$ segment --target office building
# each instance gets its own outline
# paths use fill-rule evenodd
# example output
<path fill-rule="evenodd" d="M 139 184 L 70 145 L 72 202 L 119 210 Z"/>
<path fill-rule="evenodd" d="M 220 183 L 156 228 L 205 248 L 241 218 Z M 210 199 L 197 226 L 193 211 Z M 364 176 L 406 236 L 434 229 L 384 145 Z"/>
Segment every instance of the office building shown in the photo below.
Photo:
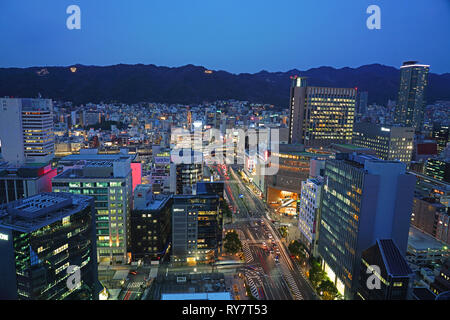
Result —
<path fill-rule="evenodd" d="M 318 177 L 309 179 L 302 182 L 301 195 L 299 204 L 298 225 L 300 232 L 300 239 L 305 245 L 310 254 L 317 257 L 318 225 L 320 217 L 320 203 L 323 185 L 323 178 L 319 176 Z"/>
<path fill-rule="evenodd" d="M 85 196 L 62 193 L 44 193 L 24 199 L 14 201 L 0 207 L 0 281 L 1 285 L 0 299 L 15 300 L 30 300 L 97 299 L 100 291 L 100 283 L 98 282 L 97 269 L 94 212 L 93 207 L 93 198 Z M 69 272 L 76 266 L 80 276 L 78 283 L 71 280 Z"/>
<path fill-rule="evenodd" d="M 175 195 L 173 199 L 172 216 L 172 250 L 171 261 L 180 262 L 195 263 L 199 261 L 207 261 L 217 256 L 222 237 L 222 230 L 219 219 L 220 205 L 220 200 L 218 195 L 203 194 L 201 195 Z"/>
<path fill-rule="evenodd" d="M 172 204 L 173 200 L 171 195 L 157 194 L 152 193 L 152 185 L 138 185 L 134 194 L 134 207 L 131 212 L 130 221 L 130 245 L 133 262 L 142 258 L 146 264 L 152 261 L 159 261 L 165 254 L 168 248 L 169 241 L 171 234 L 171 222 Z"/>
<path fill-rule="evenodd" d="M 415 197 L 420 198 L 428 198 L 428 197 L 437 199 L 441 203 L 447 207 L 450 207 L 450 184 L 443 181 L 438 180 L 426 175 L 419 173 L 410 171 L 409 174 L 414 175 L 416 179 Z"/>
<path fill-rule="evenodd" d="M 368 99 L 368 92 L 366 91 L 358 91 L 357 96 L 357 101 L 356 112 L 360 114 L 360 115 L 364 115 L 367 111 Z"/>
<path fill-rule="evenodd" d="M 18 166 L 12 165 L 8 163 L 0 163 L 0 204 L 6 203 L 20 199 L 29 197 L 33 195 L 45 192 L 52 192 L 51 180 L 56 174 L 56 169 L 52 169 L 50 164 L 43 165 L 35 164 L 26 164 Z"/>
<path fill-rule="evenodd" d="M 439 154 L 444 151 L 444 150 L 447 146 L 447 145 L 450 141 L 450 127 L 447 123 L 447 125 L 443 124 L 439 124 L 435 123 L 436 124 L 433 124 L 432 134 L 432 138 L 436 141 L 437 145 L 437 150 Z"/>
<path fill-rule="evenodd" d="M 415 196 L 414 201 L 413 210 L 411 220 L 411 225 L 417 228 L 443 242 L 450 245 L 450 235 L 449 231 L 450 217 L 450 212 L 449 208 L 441 203 L 435 198 L 425 197 L 427 198 L 416 198 Z"/>
<path fill-rule="evenodd" d="M 195 190 L 197 182 L 202 181 L 203 179 L 203 153 L 196 151 L 191 151 L 191 155 L 182 161 L 177 161 L 172 157 L 170 165 L 170 192 L 177 194 L 195 194 L 197 190 Z M 182 149 L 179 153 L 181 159 L 183 159 L 183 152 Z"/>
<path fill-rule="evenodd" d="M 353 131 L 353 144 L 357 146 L 368 148 L 375 150 L 377 157 L 383 160 L 398 160 L 407 164 L 411 161 L 414 139 L 414 128 L 398 127 L 393 126 L 389 127 L 370 123 L 355 123 Z"/>
<path fill-rule="evenodd" d="M 272 152 L 271 156 L 278 158 L 278 163 L 271 163 L 272 168 L 277 173 L 273 175 L 268 175 L 265 177 L 266 189 L 265 193 L 267 202 L 270 206 L 279 209 L 280 213 L 294 216 L 298 214 L 297 206 L 297 202 L 300 198 L 302 185 L 302 182 L 309 178 L 311 161 L 316 160 L 324 160 L 331 156 L 331 154 L 321 154 L 304 151 L 303 145 L 292 145 L 288 144 L 279 146 L 279 152 Z"/>
<path fill-rule="evenodd" d="M 369 300 L 409 300 L 412 296 L 413 283 L 415 275 L 409 266 L 392 239 L 377 239 L 375 244 L 362 252 L 361 261 L 361 271 L 359 277 L 359 287 L 356 299 Z M 378 288 L 369 287 L 368 285 L 375 284 L 375 281 L 381 286 Z M 372 271 L 371 266 L 375 266 L 379 268 L 380 273 L 376 270 Z M 368 278 L 374 276 L 376 280 Z"/>
<path fill-rule="evenodd" d="M 398 95 L 397 105 L 394 116 L 394 123 L 408 127 L 412 127 L 417 131 L 421 131 L 423 126 L 425 102 L 425 92 L 428 82 L 429 65 L 418 64 L 418 61 L 408 61 L 403 63 L 400 69 L 400 83 Z"/>
<path fill-rule="evenodd" d="M 402 255 L 406 254 L 409 227 L 410 223 L 415 183 L 415 177 L 405 173 L 406 165 L 398 161 L 385 161 L 369 155 L 353 154 L 337 154 L 336 159 L 326 160 L 325 175 L 325 183 L 321 203 L 318 251 L 321 258 L 326 272 L 346 299 L 353 299 L 356 291 L 360 269 L 362 251 L 375 244 L 377 239 L 392 239 L 396 244 Z"/>
<path fill-rule="evenodd" d="M 438 158 L 434 159 L 428 159 L 425 168 L 425 174 L 435 179 L 448 183 L 450 183 L 450 158 L 446 159 L 441 158 Z"/>
<path fill-rule="evenodd" d="M 128 248 L 129 234 L 128 235 L 129 215 L 131 209 L 132 195 L 132 177 L 129 157 L 119 157 L 111 160 L 95 161 L 78 161 L 76 167 L 64 171 L 56 176 L 52 181 L 52 187 L 54 192 L 71 192 L 69 193 L 88 195 L 94 197 L 94 202 L 96 217 L 97 246 L 98 258 L 99 262 L 108 261 L 114 263 L 125 263 L 131 259 Z"/>
<path fill-rule="evenodd" d="M 293 76 L 290 97 L 289 144 L 298 143 L 308 146 L 327 146 L 333 143 L 350 143 L 352 138 L 353 127 L 355 112 L 355 107 L 357 91 L 352 88 L 339 88 L 309 87 L 306 83 L 306 78 L 298 77 Z"/>
<path fill-rule="evenodd" d="M 53 113 L 53 109 L 52 100 L 46 99 L 0 98 L 0 138 L 2 149 L 2 155 L 4 160 L 14 165 L 20 165 L 26 162 L 31 163 L 47 163 L 53 158 L 54 152 Z"/>

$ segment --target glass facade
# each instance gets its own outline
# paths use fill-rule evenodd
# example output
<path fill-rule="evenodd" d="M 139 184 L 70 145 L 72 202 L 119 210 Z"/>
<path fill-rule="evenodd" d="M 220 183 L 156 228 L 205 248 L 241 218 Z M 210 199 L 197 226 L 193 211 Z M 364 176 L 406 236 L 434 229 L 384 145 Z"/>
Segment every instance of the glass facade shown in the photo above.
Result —
<path fill-rule="evenodd" d="M 427 78 L 429 70 L 429 66 L 416 64 L 415 62 L 406 62 L 401 68 L 400 83 L 397 107 L 394 116 L 395 123 L 412 127 L 419 131 L 422 130 L 424 118 L 425 96 L 425 91 L 428 82 Z"/>
<path fill-rule="evenodd" d="M 4 207 L 0 228 L 3 234 L 7 234 L 8 245 L 1 246 L 2 259 L 1 263 L 3 276 L 3 298 L 25 300 L 62 300 L 66 299 L 85 300 L 97 300 L 101 285 L 98 281 L 95 239 L 94 213 L 91 198 L 72 198 L 67 194 L 58 197 L 58 193 L 36 195 L 28 202 L 11 203 L 8 207 Z"/>
<path fill-rule="evenodd" d="M 346 288 L 351 288 L 352 286 L 354 267 L 357 260 L 356 252 L 363 182 L 364 176 L 364 171 L 342 161 L 336 160 L 326 161 L 325 174 L 327 179 L 324 189 L 321 211 L 320 232 L 320 236 L 318 242 L 318 250 L 320 255 L 326 262 Z"/>

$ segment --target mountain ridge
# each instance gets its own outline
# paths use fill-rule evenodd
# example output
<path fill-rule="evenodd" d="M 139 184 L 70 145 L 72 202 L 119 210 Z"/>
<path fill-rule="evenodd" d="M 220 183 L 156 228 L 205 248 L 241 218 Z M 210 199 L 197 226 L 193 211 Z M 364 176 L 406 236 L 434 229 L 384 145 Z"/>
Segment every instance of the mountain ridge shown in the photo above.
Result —
<path fill-rule="evenodd" d="M 68 66 L 39 66 L 24 68 L 0 68 L 0 96 L 34 97 L 40 93 L 44 97 L 73 102 L 77 104 L 107 102 L 119 102 L 128 103 L 149 102 L 191 104 L 221 100 L 234 99 L 260 103 L 272 104 L 279 108 L 288 108 L 290 76 L 298 75 L 307 77 L 308 84 L 314 86 L 339 87 L 357 87 L 360 91 L 369 91 L 369 103 L 385 104 L 389 99 L 396 100 L 399 82 L 400 70 L 394 67 L 375 63 L 354 68 L 347 67 L 339 68 L 323 66 L 302 71 L 297 69 L 274 72 L 263 70 L 256 73 L 242 73 L 236 74 L 221 70 L 215 70 L 211 73 L 206 73 L 207 68 L 190 64 L 178 67 L 157 66 L 153 64 L 119 64 L 108 66 L 101 66 L 77 64 Z M 430 73 L 427 94 L 427 103 L 432 103 L 438 100 L 450 100 L 450 73 L 438 74 Z M 70 71 L 71 66 L 77 68 L 75 73 Z"/>

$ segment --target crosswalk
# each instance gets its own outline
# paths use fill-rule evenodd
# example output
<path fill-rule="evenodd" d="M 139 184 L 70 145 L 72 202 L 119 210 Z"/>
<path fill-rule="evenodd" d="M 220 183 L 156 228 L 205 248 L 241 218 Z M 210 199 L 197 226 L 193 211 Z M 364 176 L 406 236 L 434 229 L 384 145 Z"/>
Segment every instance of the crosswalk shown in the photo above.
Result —
<path fill-rule="evenodd" d="M 249 246 L 247 242 L 248 241 L 244 241 L 242 246 L 243 248 L 245 259 L 246 263 L 250 263 L 254 261 L 253 256 L 251 253 Z"/>
<path fill-rule="evenodd" d="M 253 296 L 258 299 L 259 297 L 258 291 L 256 286 L 252 278 L 248 277 L 250 278 L 247 278 L 250 288 L 250 290 Z"/>
<path fill-rule="evenodd" d="M 296 300 L 302 300 L 304 299 L 298 288 L 298 287 L 293 278 L 290 272 L 285 272 L 287 273 L 283 273 L 283 277 L 286 281 L 287 282 L 289 287 L 293 293 Z"/>

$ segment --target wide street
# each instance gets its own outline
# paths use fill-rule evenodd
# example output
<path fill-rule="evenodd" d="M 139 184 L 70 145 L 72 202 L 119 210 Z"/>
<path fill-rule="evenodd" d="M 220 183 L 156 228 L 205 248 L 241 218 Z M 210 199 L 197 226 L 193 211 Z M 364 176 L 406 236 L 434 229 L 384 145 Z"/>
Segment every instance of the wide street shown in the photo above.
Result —
<path fill-rule="evenodd" d="M 233 223 L 225 225 L 226 230 L 238 230 L 243 246 L 245 259 L 248 266 L 245 273 L 248 283 L 256 288 L 259 299 L 276 300 L 304 300 L 317 299 L 315 292 L 305 278 L 298 263 L 291 258 L 284 243 L 280 240 L 280 236 L 269 215 L 270 210 L 263 201 L 244 184 L 231 166 L 226 167 L 219 165 L 216 169 L 225 183 L 225 190 L 230 203 L 233 209 Z"/>

